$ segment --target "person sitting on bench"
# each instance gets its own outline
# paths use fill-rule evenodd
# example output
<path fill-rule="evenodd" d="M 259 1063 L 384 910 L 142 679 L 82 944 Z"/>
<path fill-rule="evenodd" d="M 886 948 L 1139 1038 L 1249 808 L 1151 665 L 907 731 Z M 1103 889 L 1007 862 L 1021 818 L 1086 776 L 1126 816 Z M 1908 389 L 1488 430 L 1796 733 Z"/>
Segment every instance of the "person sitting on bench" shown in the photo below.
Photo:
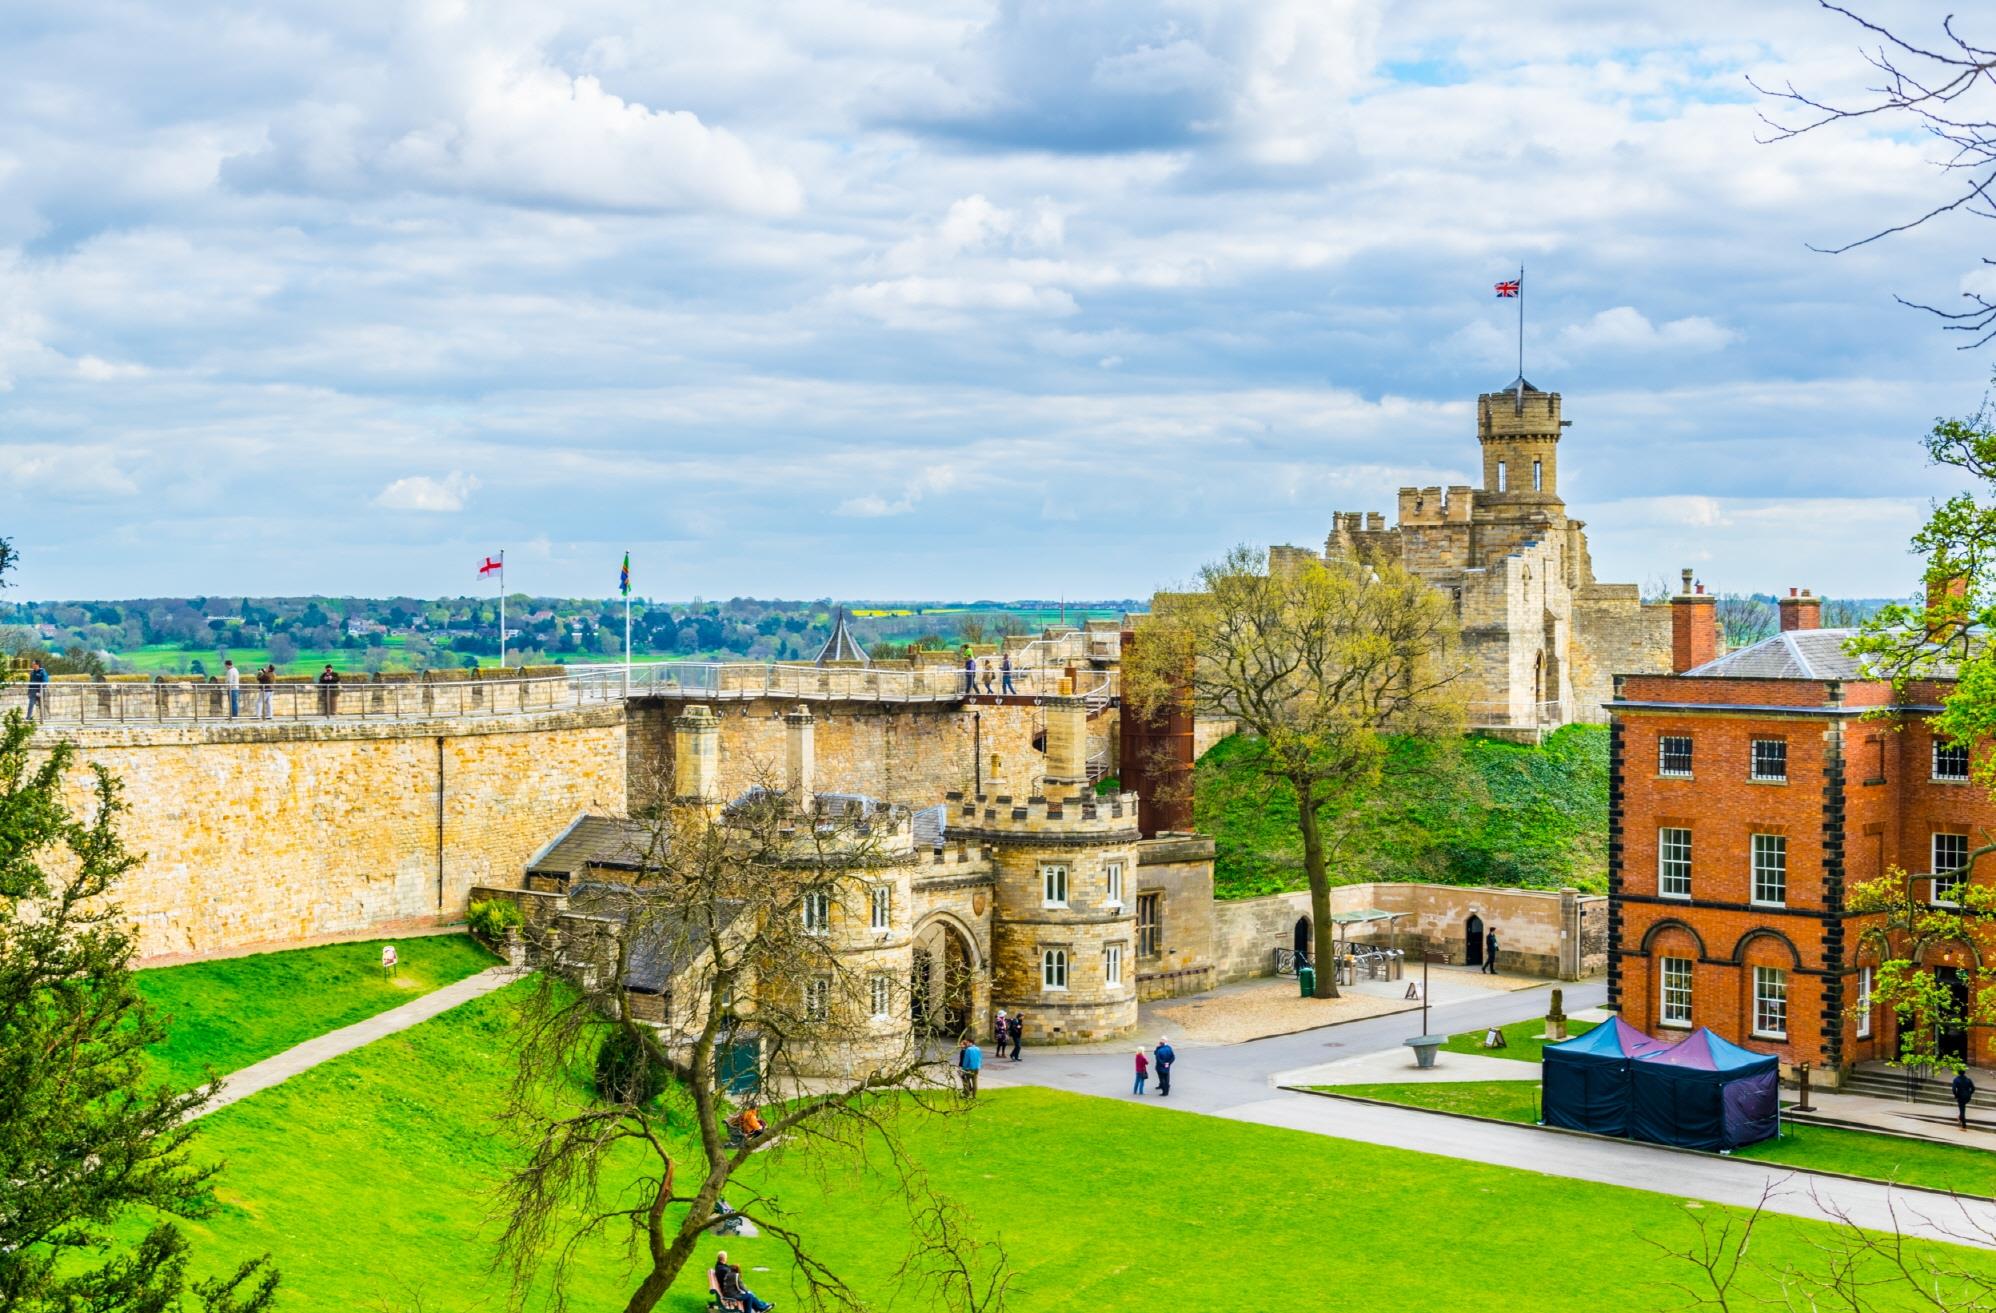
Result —
<path fill-rule="evenodd" d="M 727 1262 L 727 1252 L 718 1251 L 711 1275 L 715 1290 L 725 1308 L 745 1309 L 752 1313 L 762 1313 L 775 1307 L 772 1303 L 762 1300 L 742 1284 L 739 1267 Z"/>

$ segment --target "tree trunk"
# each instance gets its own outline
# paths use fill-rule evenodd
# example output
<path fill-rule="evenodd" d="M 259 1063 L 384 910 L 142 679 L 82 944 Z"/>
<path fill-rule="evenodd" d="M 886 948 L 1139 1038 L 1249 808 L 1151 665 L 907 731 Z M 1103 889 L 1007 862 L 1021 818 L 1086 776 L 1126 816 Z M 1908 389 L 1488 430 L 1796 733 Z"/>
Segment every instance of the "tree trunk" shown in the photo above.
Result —
<path fill-rule="evenodd" d="M 1315 807 L 1310 804 L 1311 782 L 1306 779 L 1291 779 L 1296 794 L 1306 873 L 1311 895 L 1312 959 L 1316 966 L 1315 998 L 1340 998 L 1336 976 L 1336 963 L 1332 953 L 1334 935 L 1324 843 Z"/>

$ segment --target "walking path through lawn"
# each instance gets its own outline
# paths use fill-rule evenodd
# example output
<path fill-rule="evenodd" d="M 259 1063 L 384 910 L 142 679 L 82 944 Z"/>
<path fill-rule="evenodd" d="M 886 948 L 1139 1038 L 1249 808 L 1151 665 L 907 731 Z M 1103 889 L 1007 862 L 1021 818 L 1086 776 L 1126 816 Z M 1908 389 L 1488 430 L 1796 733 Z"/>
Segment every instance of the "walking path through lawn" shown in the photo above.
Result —
<path fill-rule="evenodd" d="M 1186 1111 L 1392 1147 L 1752 1208 L 1771 1182 L 1780 1187 L 1768 1210 L 1817 1220 L 1842 1212 L 1861 1225 L 1903 1233 L 1996 1247 L 1996 1205 L 1958 1203 L 1934 1194 L 1802 1172 L 1756 1161 L 1682 1153 L 1631 1142 L 1605 1140 L 1458 1118 L 1418 1109 L 1378 1106 L 1278 1090 L 1278 1078 L 1305 1068 L 1368 1054 L 1405 1052 L 1401 1042 L 1420 1030 L 1419 1015 L 1396 1014 L 1241 1044 L 1212 1046 L 1178 1043 L 1171 1098 L 1148 1100 Z M 1021 1062 L 987 1060 L 981 1082 L 986 1088 L 1029 1084 L 1106 1097 L 1130 1097 L 1132 1059 L 1129 1052 L 1038 1050 L 1027 1052 Z M 1543 1015 L 1549 1001 L 1546 988 L 1462 998 L 1433 1007 L 1430 1026 L 1435 1033 L 1456 1034 Z M 1568 1015 L 1604 1001 L 1606 985 L 1599 981 L 1564 985 Z M 1437 1061 L 1448 1064 L 1461 1055 L 1443 1053 Z M 1438 1165 L 1436 1180 L 1445 1183 L 1447 1168 Z M 1160 1037 L 1144 1035 L 1146 1049 Z"/>
<path fill-rule="evenodd" d="M 457 1006 L 519 979 L 522 973 L 508 966 L 496 966 L 442 987 L 402 1005 L 343 1028 L 316 1037 L 226 1076 L 217 1095 L 191 1115 L 202 1116 L 277 1084 L 326 1061 L 429 1020 Z"/>

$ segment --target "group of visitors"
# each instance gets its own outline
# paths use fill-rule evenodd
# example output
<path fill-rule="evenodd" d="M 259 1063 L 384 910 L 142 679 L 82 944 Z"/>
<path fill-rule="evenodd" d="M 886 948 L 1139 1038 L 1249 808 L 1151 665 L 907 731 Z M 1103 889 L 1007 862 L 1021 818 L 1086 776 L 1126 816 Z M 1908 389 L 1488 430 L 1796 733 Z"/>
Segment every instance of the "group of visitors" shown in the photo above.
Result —
<path fill-rule="evenodd" d="M 1136 1050 L 1134 1058 L 1135 1078 L 1133 1090 L 1135 1096 L 1145 1095 L 1147 1082 L 1154 1069 L 1158 1083 L 1158 1092 L 1161 1097 L 1169 1096 L 1171 1071 L 1175 1060 L 1175 1053 L 1167 1037 L 1161 1037 L 1155 1049 L 1150 1054 L 1140 1048 Z"/>
<path fill-rule="evenodd" d="M 995 662 L 988 658 L 980 664 L 967 644 L 964 648 L 964 691 L 966 695 L 978 693 L 981 673 L 982 692 L 987 695 L 1015 695 L 1012 661 L 1009 652 L 1005 653 Z M 999 678 L 999 687 L 994 690 L 994 674 Z"/>
<path fill-rule="evenodd" d="M 276 669 L 274 663 L 269 663 L 255 671 L 254 678 L 258 688 L 258 718 L 268 720 L 274 716 L 274 687 L 276 680 Z M 226 687 L 229 718 L 238 718 L 240 711 L 241 672 L 232 659 L 225 658 L 223 680 Z"/>
<path fill-rule="evenodd" d="M 1019 1061 L 1021 1057 L 1021 1046 L 1024 1029 L 1023 1013 L 1014 1013 L 1009 1016 L 1001 1009 L 993 1026 L 994 1056 L 1001 1060 L 1005 1058 L 1008 1042 L 1010 1046 L 1012 1061 Z"/>
<path fill-rule="evenodd" d="M 729 1263 L 726 1250 L 717 1252 L 712 1274 L 714 1288 L 720 1300 L 720 1307 L 729 1310 L 746 1310 L 750 1313 L 762 1313 L 775 1307 L 773 1303 L 759 1298 L 743 1284 L 739 1266 Z"/>

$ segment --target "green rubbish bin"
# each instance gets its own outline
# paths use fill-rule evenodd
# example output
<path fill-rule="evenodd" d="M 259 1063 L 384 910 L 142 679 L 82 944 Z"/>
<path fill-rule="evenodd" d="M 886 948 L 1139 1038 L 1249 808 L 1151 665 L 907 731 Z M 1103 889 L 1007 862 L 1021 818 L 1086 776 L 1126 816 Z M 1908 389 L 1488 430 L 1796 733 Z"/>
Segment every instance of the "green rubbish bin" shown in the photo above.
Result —
<path fill-rule="evenodd" d="M 1302 965 L 1297 969 L 1301 997 L 1308 998 L 1313 996 L 1316 976 L 1314 968 L 1308 965 Z"/>

